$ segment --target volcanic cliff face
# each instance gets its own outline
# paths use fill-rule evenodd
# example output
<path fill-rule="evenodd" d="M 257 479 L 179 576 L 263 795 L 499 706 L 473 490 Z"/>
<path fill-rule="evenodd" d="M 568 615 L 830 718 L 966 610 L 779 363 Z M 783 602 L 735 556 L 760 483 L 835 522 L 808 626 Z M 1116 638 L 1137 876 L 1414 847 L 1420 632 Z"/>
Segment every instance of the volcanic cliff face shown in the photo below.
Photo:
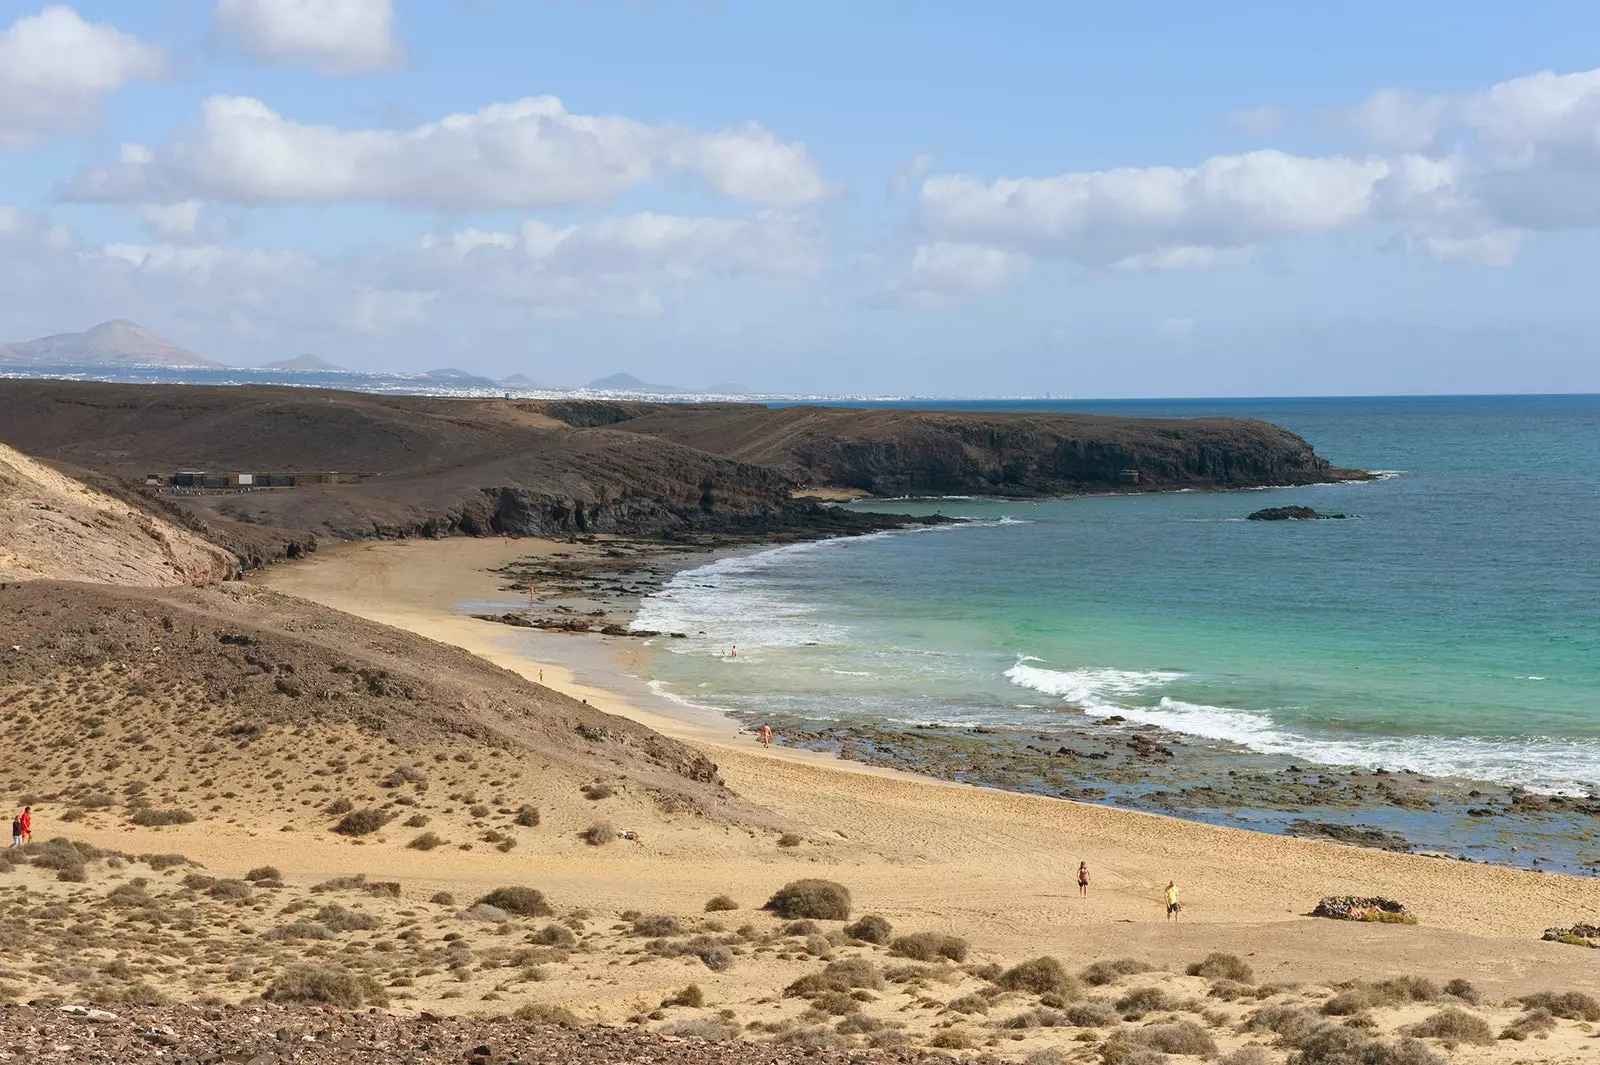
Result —
<path fill-rule="evenodd" d="M 645 434 L 785 471 L 801 483 L 856 488 L 876 495 L 951 494 L 1039 495 L 1138 488 L 1208 487 L 1217 488 L 1290 485 L 1366 477 L 1362 473 L 1334 468 L 1303 439 L 1281 427 L 1251 419 L 1140 419 L 1086 415 L 924 411 L 806 407 L 771 409 L 741 405 L 607 405 L 606 414 L 616 430 Z M 597 416 L 568 404 L 548 406 L 544 412 L 556 418 Z"/>
<path fill-rule="evenodd" d="M 295 488 L 150 496 L 144 503 L 231 550 L 249 564 L 312 550 L 317 536 L 347 538 L 466 534 L 564 535 L 594 533 L 670 534 L 683 531 L 826 535 L 877 528 L 901 520 L 797 503 L 791 496 L 801 486 L 839 486 L 883 496 L 914 494 L 1026 495 L 1153 488 L 1288 485 L 1365 476 L 1331 467 L 1300 437 L 1264 422 L 1234 419 L 1140 419 L 1073 415 L 568 401 L 542 403 L 384 396 L 307 389 L 116 385 L 16 380 L 0 382 L 0 441 L 121 483 L 121 498 L 136 500 L 145 474 L 182 470 L 298 474 Z M 350 483 L 315 483 L 331 470 Z"/>

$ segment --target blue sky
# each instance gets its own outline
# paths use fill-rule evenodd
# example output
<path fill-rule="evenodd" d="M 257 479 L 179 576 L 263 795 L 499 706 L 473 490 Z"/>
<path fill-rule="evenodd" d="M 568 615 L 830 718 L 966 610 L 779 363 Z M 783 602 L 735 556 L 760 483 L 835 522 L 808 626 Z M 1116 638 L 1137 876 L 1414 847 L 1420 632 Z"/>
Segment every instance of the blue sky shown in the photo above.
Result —
<path fill-rule="evenodd" d="M 618 370 L 689 387 L 733 380 L 764 390 L 1092 396 L 1600 390 L 1592 278 L 1600 219 L 1600 10 L 1591 4 L 767 3 L 456 0 L 127 0 L 51 7 L 0 2 L 0 340 L 23 339 L 127 316 L 215 360 L 244 366 L 310 351 L 349 367 L 421 370 L 444 365 L 569 385 Z"/>

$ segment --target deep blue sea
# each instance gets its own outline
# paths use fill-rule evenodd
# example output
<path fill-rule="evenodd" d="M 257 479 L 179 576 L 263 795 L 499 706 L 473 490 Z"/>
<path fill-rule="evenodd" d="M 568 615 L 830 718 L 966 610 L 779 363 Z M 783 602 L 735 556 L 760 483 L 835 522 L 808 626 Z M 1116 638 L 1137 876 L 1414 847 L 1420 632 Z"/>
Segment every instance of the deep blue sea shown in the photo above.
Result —
<path fill-rule="evenodd" d="M 667 696 L 708 706 L 832 721 L 1032 725 L 1114 715 L 1163 726 L 1215 744 L 1331 765 L 1410 769 L 1572 793 L 1600 792 L 1600 396 L 1557 396 L 912 404 L 906 405 L 1174 416 L 1234 415 L 1266 419 L 1300 433 L 1334 464 L 1387 472 L 1376 482 L 1240 492 L 1177 492 L 1028 501 L 952 499 L 873 502 L 872 510 L 940 513 L 971 519 L 960 526 L 784 547 L 721 561 L 681 574 L 642 606 L 637 626 L 692 634 L 653 645 L 647 676 Z M 1290 502 L 1353 515 L 1345 521 L 1248 523 L 1251 510 Z"/>

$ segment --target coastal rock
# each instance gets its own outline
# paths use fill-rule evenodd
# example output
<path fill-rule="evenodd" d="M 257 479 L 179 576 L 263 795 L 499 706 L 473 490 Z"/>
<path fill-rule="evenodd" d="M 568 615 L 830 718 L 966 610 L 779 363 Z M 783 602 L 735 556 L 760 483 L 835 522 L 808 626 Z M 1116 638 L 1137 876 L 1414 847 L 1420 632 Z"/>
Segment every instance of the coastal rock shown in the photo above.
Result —
<path fill-rule="evenodd" d="M 1561 928 L 1550 928 L 1545 930 L 1541 938 L 1545 941 L 1559 942 L 1577 946 L 1600 947 L 1600 926 L 1580 922 L 1572 926 Z"/>
<path fill-rule="evenodd" d="M 1379 897 L 1330 896 L 1321 899 L 1309 916 L 1341 920 L 1369 922 L 1415 924 L 1417 918 L 1399 901 Z"/>
<path fill-rule="evenodd" d="M 1404 853 L 1412 851 L 1415 845 L 1400 835 L 1369 825 L 1349 825 L 1300 819 L 1295 819 L 1287 828 L 1287 834 L 1304 837 L 1325 839 L 1358 846 Z"/>
<path fill-rule="evenodd" d="M 1303 520 L 1328 520 L 1344 519 L 1348 516 L 1344 514 L 1323 514 L 1307 506 L 1292 505 L 1288 506 L 1263 508 L 1248 515 L 1247 520 L 1260 521 Z"/>

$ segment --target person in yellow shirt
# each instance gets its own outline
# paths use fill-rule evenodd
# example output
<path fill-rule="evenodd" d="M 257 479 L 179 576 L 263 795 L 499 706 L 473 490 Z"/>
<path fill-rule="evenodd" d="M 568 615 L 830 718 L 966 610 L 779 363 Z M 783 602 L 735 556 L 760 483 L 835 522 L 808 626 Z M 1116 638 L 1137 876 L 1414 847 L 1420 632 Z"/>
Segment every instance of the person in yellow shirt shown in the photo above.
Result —
<path fill-rule="evenodd" d="M 1165 890 L 1166 912 L 1168 921 L 1176 920 L 1181 908 L 1175 881 L 1170 881 Z"/>

